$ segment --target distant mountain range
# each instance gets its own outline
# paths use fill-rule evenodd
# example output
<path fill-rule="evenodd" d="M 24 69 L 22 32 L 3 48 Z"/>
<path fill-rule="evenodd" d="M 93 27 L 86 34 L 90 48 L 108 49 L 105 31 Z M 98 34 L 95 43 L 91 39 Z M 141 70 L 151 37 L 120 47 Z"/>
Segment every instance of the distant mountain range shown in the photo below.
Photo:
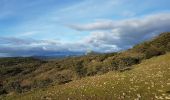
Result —
<path fill-rule="evenodd" d="M 85 55 L 85 53 L 83 52 L 76 52 L 66 51 L 68 52 L 64 51 L 66 52 L 59 52 L 52 54 L 54 53 L 50 54 L 47 54 L 43 56 L 41 55 L 42 56 L 38 55 L 34 55 L 30 57 L 41 59 L 57 59 L 71 57 L 75 57 Z"/>

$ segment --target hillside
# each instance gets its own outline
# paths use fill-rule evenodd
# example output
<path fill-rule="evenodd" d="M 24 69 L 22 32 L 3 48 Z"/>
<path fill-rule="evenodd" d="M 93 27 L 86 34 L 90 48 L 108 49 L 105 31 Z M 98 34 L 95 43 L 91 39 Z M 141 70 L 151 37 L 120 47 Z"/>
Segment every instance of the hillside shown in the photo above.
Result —
<path fill-rule="evenodd" d="M 120 52 L 115 53 L 101 54 L 89 54 L 84 56 L 76 57 L 70 57 L 62 59 L 52 60 L 45 60 L 43 61 L 38 59 L 32 58 L 24 58 L 20 57 L 16 58 L 0 58 L 0 96 L 6 96 L 18 93 L 23 93 L 36 90 L 36 89 L 45 88 L 52 85 L 61 85 L 58 87 L 61 87 L 70 82 L 73 81 L 79 80 L 86 77 L 98 75 L 102 75 L 106 73 L 111 71 L 115 71 L 118 73 L 133 69 L 135 66 L 132 65 L 140 64 L 143 60 L 149 59 L 153 57 L 158 56 L 165 54 L 170 51 L 170 32 L 165 32 L 167 33 L 162 33 L 158 36 L 153 39 L 150 40 L 139 44 L 128 50 Z"/>
<path fill-rule="evenodd" d="M 123 72 L 115 72 L 117 71 L 110 72 L 104 75 L 101 75 L 92 77 L 84 78 L 80 80 L 74 81 L 67 84 L 61 86 L 59 85 L 50 86 L 47 88 L 42 89 L 38 90 L 28 93 L 20 95 L 13 96 L 9 96 L 9 97 L 4 99 L 11 100 L 38 100 L 42 99 L 47 100 L 87 100 L 114 100 L 118 99 L 129 100 L 147 100 L 170 99 L 170 53 L 167 54 L 162 56 L 152 58 L 152 59 L 142 61 L 142 63 L 137 65 L 133 66 L 134 68 L 132 70 Z"/>

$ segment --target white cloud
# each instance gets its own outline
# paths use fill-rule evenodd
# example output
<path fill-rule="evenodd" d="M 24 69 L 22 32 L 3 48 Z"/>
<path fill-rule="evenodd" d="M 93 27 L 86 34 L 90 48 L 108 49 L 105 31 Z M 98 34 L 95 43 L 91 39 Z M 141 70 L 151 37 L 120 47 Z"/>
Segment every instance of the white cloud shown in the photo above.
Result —
<path fill-rule="evenodd" d="M 73 29 L 81 31 L 89 31 L 92 33 L 83 40 L 87 43 L 87 44 L 92 45 L 93 48 L 99 48 L 104 51 L 108 49 L 107 47 L 105 50 L 101 49 L 106 46 L 105 45 L 112 47 L 114 46 L 114 48 L 111 48 L 113 52 L 114 51 L 127 48 L 128 48 L 140 42 L 148 39 L 162 32 L 170 31 L 170 13 L 161 13 L 157 14 L 149 15 L 138 18 L 133 18 L 124 20 L 114 21 L 101 21 L 83 25 L 77 25 L 71 26 Z"/>
<path fill-rule="evenodd" d="M 169 24 L 170 17 L 170 13 L 158 13 L 160 14 L 155 14 L 142 17 L 138 18 L 134 18 L 122 20 L 115 21 L 111 20 L 102 21 L 86 24 L 82 25 L 78 24 L 74 25 L 70 25 L 71 28 L 78 30 L 84 31 L 99 30 L 107 30 L 119 28 L 124 27 L 133 27 L 135 28 L 144 26 L 149 25 L 154 25 L 150 27 L 155 27 L 164 26 L 165 24 Z M 157 24 L 157 22 L 161 22 L 161 26 L 160 24 Z"/>
<path fill-rule="evenodd" d="M 25 37 L 32 36 L 39 33 L 38 31 L 28 31 L 30 32 L 26 32 L 18 34 L 16 35 L 20 37 Z"/>
<path fill-rule="evenodd" d="M 7 37 L 0 37 L 0 46 L 1 44 L 0 52 L 0 57 L 3 56 L 30 56 L 34 55 L 41 56 L 46 56 L 53 55 L 51 56 L 59 55 L 63 55 L 78 54 L 82 54 L 82 52 L 86 51 L 87 46 L 86 46 L 82 43 L 62 43 L 62 41 L 54 40 L 37 40 L 25 38 Z"/>

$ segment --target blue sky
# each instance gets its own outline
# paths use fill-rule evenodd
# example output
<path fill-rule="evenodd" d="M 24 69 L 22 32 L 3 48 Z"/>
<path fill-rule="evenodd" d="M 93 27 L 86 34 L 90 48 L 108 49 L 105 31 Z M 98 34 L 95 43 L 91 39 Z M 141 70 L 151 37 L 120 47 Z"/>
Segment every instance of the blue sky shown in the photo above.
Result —
<path fill-rule="evenodd" d="M 169 8 L 170 0 L 0 0 L 0 56 L 20 56 L 41 55 L 50 53 L 56 53 L 64 51 L 85 52 L 89 50 L 92 50 L 100 52 L 109 52 L 118 51 L 124 49 L 129 48 L 138 43 L 148 39 L 162 32 L 166 31 L 170 31 L 169 27 L 170 25 L 170 6 Z"/>

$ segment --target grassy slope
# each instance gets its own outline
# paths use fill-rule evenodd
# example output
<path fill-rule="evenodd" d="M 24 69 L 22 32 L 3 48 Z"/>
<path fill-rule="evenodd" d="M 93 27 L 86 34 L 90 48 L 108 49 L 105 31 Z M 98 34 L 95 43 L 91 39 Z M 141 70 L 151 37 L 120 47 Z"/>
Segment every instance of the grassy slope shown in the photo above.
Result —
<path fill-rule="evenodd" d="M 20 95 L 12 96 L 10 96 L 5 99 L 26 100 L 52 99 L 69 100 L 78 100 L 82 99 L 87 100 L 91 99 L 92 100 L 109 100 L 113 99 L 118 100 L 116 99 L 135 100 L 133 99 L 139 100 L 140 97 L 142 99 L 140 100 L 170 99 L 170 53 L 167 54 L 162 56 L 152 58 L 144 61 L 140 64 L 134 66 L 134 69 L 130 70 L 131 71 L 119 72 L 110 72 L 104 75 L 95 76 L 91 77 L 84 78 L 80 80 L 75 81 L 62 85 L 49 86 L 48 88 L 43 89 L 28 93 Z"/>

